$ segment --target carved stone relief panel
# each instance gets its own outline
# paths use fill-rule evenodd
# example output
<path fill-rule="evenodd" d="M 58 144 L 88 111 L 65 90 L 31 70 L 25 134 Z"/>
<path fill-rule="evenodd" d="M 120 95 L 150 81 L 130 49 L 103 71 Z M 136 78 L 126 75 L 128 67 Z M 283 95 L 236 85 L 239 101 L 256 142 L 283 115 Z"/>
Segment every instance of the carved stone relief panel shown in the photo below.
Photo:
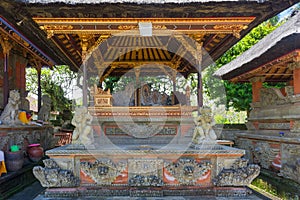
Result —
<path fill-rule="evenodd" d="M 186 157 L 187 158 L 181 158 L 175 162 L 171 163 L 165 163 L 165 167 L 170 173 L 179 183 L 179 184 L 186 185 L 195 185 L 199 179 L 209 179 L 210 174 L 212 167 L 212 165 L 210 161 L 206 161 L 200 162 L 196 161 L 194 158 L 190 158 Z"/>
<path fill-rule="evenodd" d="M 162 175 L 163 171 L 163 160 L 161 159 L 128 159 L 128 172 L 129 182 L 128 182 L 130 186 L 163 186 L 163 182 L 162 178 L 164 176 Z"/>
<path fill-rule="evenodd" d="M 75 187 L 79 186 L 79 178 L 74 176 L 72 172 L 68 170 L 61 169 L 53 159 L 45 159 L 47 160 L 43 160 L 45 166 L 44 168 L 40 166 L 36 166 L 33 168 L 33 172 L 34 176 L 38 179 L 43 187 Z"/>
<path fill-rule="evenodd" d="M 257 165 L 252 164 L 248 165 L 248 160 L 244 159 L 239 159 L 235 161 L 231 167 L 232 168 L 224 168 L 218 175 L 214 180 L 214 184 L 217 186 L 246 186 L 248 185 L 259 175 L 260 171 L 260 167 Z"/>
<path fill-rule="evenodd" d="M 260 165 L 262 167 L 268 170 L 272 162 L 280 151 L 280 149 L 272 148 L 268 142 L 257 142 L 254 147 L 253 153 L 254 155 L 254 163 L 256 163 Z"/>
<path fill-rule="evenodd" d="M 80 163 L 80 168 L 83 173 L 94 181 L 95 181 L 97 185 L 111 185 L 120 174 L 121 176 L 122 171 L 127 167 L 127 163 L 123 162 L 120 162 L 116 164 L 109 159 L 100 159 L 102 160 L 97 160 L 93 163 L 86 161 Z"/>
<path fill-rule="evenodd" d="M 300 183 L 300 175 L 299 177 L 300 171 L 300 145 L 292 144 L 282 144 L 282 157 L 281 155 L 282 161 L 282 167 L 281 167 L 279 175 L 285 177 L 283 178 L 288 178 Z"/>

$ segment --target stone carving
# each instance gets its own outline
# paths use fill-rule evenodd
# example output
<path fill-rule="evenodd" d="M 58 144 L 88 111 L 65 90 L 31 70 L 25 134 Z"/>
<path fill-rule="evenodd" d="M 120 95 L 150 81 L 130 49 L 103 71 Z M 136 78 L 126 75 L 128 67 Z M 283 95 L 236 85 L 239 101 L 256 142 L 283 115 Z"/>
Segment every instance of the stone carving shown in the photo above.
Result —
<path fill-rule="evenodd" d="M 60 168 L 54 160 L 50 159 L 45 159 L 47 160 L 43 160 L 45 166 L 44 168 L 40 166 L 36 166 L 33 168 L 33 172 L 34 176 L 38 179 L 43 187 L 74 187 L 79 186 L 79 179 L 73 175 L 73 173 L 69 170 L 64 170 Z"/>
<path fill-rule="evenodd" d="M 21 109 L 25 111 L 29 111 L 30 109 L 30 103 L 28 99 L 26 97 L 28 96 L 28 92 L 30 91 L 24 91 L 22 95 L 21 93 L 20 108 Z"/>
<path fill-rule="evenodd" d="M 275 88 L 261 88 L 260 93 L 260 102 L 262 107 L 264 106 L 281 105 L 287 103 L 288 103 L 289 99 L 284 96 L 280 90 L 281 89 Z"/>
<path fill-rule="evenodd" d="M 250 162 L 253 163 L 252 153 L 253 151 L 253 145 L 251 140 L 247 139 L 237 138 L 236 143 L 237 147 L 243 149 L 245 149 L 245 158 L 249 159 Z"/>
<path fill-rule="evenodd" d="M 298 133 L 300 132 L 300 122 L 298 119 L 296 122 L 295 120 L 293 126 L 290 131 L 293 133 L 299 132 Z"/>
<path fill-rule="evenodd" d="M 276 129 L 280 130 L 284 129 L 286 130 L 290 128 L 290 124 L 288 123 L 259 123 L 258 128 L 261 129 L 265 129 L 269 130 L 272 129 Z"/>
<path fill-rule="evenodd" d="M 284 178 L 288 178 L 293 180 L 299 183 L 300 183 L 300 175 L 299 177 L 300 171 L 300 158 L 290 163 L 287 163 L 283 164 L 281 169 L 280 170 L 279 176 L 283 176 Z"/>
<path fill-rule="evenodd" d="M 38 114 L 38 120 L 40 120 L 44 122 L 48 122 L 50 119 L 51 104 L 52 102 L 51 98 L 47 95 L 43 95 L 42 97 L 42 101 L 43 103 L 41 108 Z"/>
<path fill-rule="evenodd" d="M 18 113 L 20 101 L 20 95 L 18 91 L 16 90 L 11 90 L 9 94 L 9 97 L 8 102 L 3 111 L 0 117 L 0 119 L 3 123 L 8 125 L 21 124 L 21 123 L 18 118 Z"/>
<path fill-rule="evenodd" d="M 126 163 L 120 162 L 117 164 L 113 163 L 110 159 L 100 159 L 102 160 L 97 160 L 93 163 L 87 162 L 82 162 L 80 163 L 81 169 L 84 173 L 92 179 L 99 185 L 111 185 L 120 174 L 126 169 L 127 165 Z"/>
<path fill-rule="evenodd" d="M 259 174 L 260 172 L 260 168 L 258 165 L 252 164 L 248 165 L 248 160 L 244 159 L 237 159 L 230 169 L 224 169 L 219 173 L 214 181 L 214 185 L 219 186 L 246 186 L 250 184 Z"/>
<path fill-rule="evenodd" d="M 169 103 L 169 98 L 167 94 L 163 93 L 161 93 L 157 90 L 150 91 L 152 90 L 148 84 L 144 84 L 141 89 L 141 105 L 144 106 L 149 106 L 164 105 L 168 105 Z"/>
<path fill-rule="evenodd" d="M 134 96 L 135 87 L 134 86 L 133 82 L 132 82 L 128 84 L 127 84 L 124 91 L 119 91 L 115 93 L 112 95 L 113 99 L 113 105 L 116 106 L 132 106 L 134 105 L 134 101 L 132 97 Z"/>
<path fill-rule="evenodd" d="M 211 142 L 209 143 L 216 141 L 217 137 L 214 130 L 213 129 L 214 124 L 215 126 L 215 122 L 213 118 L 211 109 L 207 107 L 203 107 L 199 109 L 199 116 L 195 118 L 194 123 L 195 121 L 196 126 L 194 130 L 192 141 L 195 144 L 199 144 L 205 142 Z"/>
<path fill-rule="evenodd" d="M 291 179 L 300 183 L 300 179 L 299 175 L 300 171 L 300 157 L 299 159 L 300 151 L 300 146 L 296 144 L 282 144 L 282 154 L 281 159 L 282 167 L 281 167 L 279 175 L 284 177 L 287 178 Z"/>
<path fill-rule="evenodd" d="M 180 158 L 177 162 L 171 163 L 165 163 L 165 167 L 176 179 L 181 184 L 195 184 L 199 178 L 200 178 L 208 174 L 208 173 L 212 168 L 212 166 L 210 162 L 198 162 L 193 158 Z"/>
<path fill-rule="evenodd" d="M 81 145 L 90 146 L 93 144 L 94 140 L 93 134 L 93 130 L 91 126 L 92 117 L 88 112 L 87 108 L 83 106 L 75 109 L 75 113 L 73 118 L 71 122 L 75 127 L 72 137 L 72 144 L 76 144 Z"/>
<path fill-rule="evenodd" d="M 162 178 L 163 160 L 161 159 L 129 159 L 128 162 L 129 178 L 129 182 L 128 182 L 130 186 L 162 186 L 163 184 Z"/>
<path fill-rule="evenodd" d="M 286 86 L 285 89 L 285 91 L 287 95 L 287 97 L 292 97 L 294 94 L 294 87 L 292 86 Z"/>
<path fill-rule="evenodd" d="M 138 175 L 135 175 L 129 179 L 129 185 L 132 186 L 163 186 L 163 182 L 161 178 L 157 177 L 157 175 L 142 175 L 136 174 Z"/>
<path fill-rule="evenodd" d="M 270 147 L 269 143 L 265 142 L 258 142 L 255 146 L 252 152 L 253 152 L 254 158 L 254 163 L 256 163 L 260 164 L 260 166 L 266 169 L 270 169 L 269 168 L 272 162 L 276 156 L 279 152 L 279 149 L 275 149 Z"/>
<path fill-rule="evenodd" d="M 118 127 L 106 127 L 105 130 L 105 134 L 108 135 L 126 135 L 127 133 L 125 132 L 126 128 L 122 127 L 122 129 Z M 176 135 L 177 133 L 177 128 L 175 127 L 164 127 L 157 130 L 160 131 L 156 134 L 163 135 Z M 144 132 L 143 135 L 145 135 Z M 148 134 L 148 135 L 152 136 L 149 134 Z M 133 134 L 132 136 L 134 136 Z"/>
<path fill-rule="evenodd" d="M 133 123 L 135 124 L 124 124 L 120 125 L 120 128 L 127 134 L 132 136 L 136 138 L 148 138 L 153 136 L 159 133 L 162 128 L 159 124 L 138 123 Z"/>

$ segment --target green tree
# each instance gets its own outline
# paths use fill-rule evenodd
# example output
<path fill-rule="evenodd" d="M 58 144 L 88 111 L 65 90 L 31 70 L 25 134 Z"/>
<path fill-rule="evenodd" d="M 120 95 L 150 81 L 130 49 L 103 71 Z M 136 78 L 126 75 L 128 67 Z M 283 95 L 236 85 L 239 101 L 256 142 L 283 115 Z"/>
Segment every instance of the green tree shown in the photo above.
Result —
<path fill-rule="evenodd" d="M 42 95 L 47 94 L 51 97 L 52 101 L 52 110 L 61 112 L 65 110 L 70 110 L 72 105 L 72 101 L 66 96 L 70 96 L 72 92 L 72 85 L 74 80 L 77 76 L 77 74 L 69 69 L 69 67 L 65 65 L 60 65 L 62 66 L 57 66 L 53 69 L 46 68 L 42 68 L 41 73 L 41 85 Z M 26 68 L 26 90 L 28 90 L 32 93 L 36 95 L 38 94 L 37 87 L 38 89 L 38 81 L 37 70 L 33 68 Z"/>
<path fill-rule="evenodd" d="M 210 99 L 215 99 L 217 104 L 225 104 L 228 109 L 231 105 L 238 111 L 249 111 L 250 107 L 250 103 L 252 100 L 252 91 L 251 84 L 247 83 L 232 83 L 228 81 L 218 81 L 217 78 L 213 77 L 213 73 L 218 69 L 224 65 L 230 62 L 238 56 L 250 48 L 268 34 L 270 33 L 282 24 L 284 22 L 279 22 L 279 18 L 280 17 L 276 16 L 261 24 L 255 28 L 243 38 L 235 45 L 226 52 L 211 66 L 206 69 L 203 76 L 203 83 L 205 91 Z M 225 87 L 225 92 L 219 92 Z"/>

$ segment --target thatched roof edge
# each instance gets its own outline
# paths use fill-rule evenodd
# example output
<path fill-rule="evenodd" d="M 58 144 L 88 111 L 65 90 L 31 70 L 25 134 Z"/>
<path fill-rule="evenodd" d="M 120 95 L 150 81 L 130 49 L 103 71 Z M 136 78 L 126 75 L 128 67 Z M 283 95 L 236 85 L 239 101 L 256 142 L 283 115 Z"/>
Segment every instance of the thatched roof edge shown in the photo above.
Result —
<path fill-rule="evenodd" d="M 190 3 L 198 3 L 217 2 L 224 2 L 241 1 L 245 1 L 243 0 L 18 0 L 25 3 L 30 3 L 35 4 L 33 3 L 44 4 L 56 3 L 75 4 L 92 4 L 111 3 L 127 3 L 146 4 L 158 4 L 175 3 L 179 4 Z M 259 2 L 256 0 L 247 0 L 250 1 L 254 1 Z"/>
<path fill-rule="evenodd" d="M 234 60 L 227 64 L 223 66 L 213 74 L 215 76 L 221 77 L 233 71 L 243 67 L 243 65 L 244 65 L 259 57 L 273 47 L 279 42 L 283 39 L 293 34 L 299 34 L 300 32 L 300 13 L 299 11 L 296 15 L 291 18 L 284 24 L 279 27 L 271 33 L 265 37 L 252 47 L 239 56 Z"/>

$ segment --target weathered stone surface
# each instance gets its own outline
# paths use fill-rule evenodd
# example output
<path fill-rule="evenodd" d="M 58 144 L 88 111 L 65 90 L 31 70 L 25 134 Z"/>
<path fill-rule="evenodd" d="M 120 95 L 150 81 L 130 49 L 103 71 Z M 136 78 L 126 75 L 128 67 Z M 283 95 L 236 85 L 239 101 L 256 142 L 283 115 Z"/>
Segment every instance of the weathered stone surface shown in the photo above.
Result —
<path fill-rule="evenodd" d="M 218 186 L 246 186 L 248 185 L 259 175 L 260 171 L 260 167 L 257 165 L 252 164 L 248 165 L 248 160 L 244 159 L 238 159 L 232 166 L 230 169 L 223 169 L 219 175 L 218 173 L 218 175 L 214 181 L 214 184 Z"/>
<path fill-rule="evenodd" d="M 50 159 L 47 159 L 43 161 L 45 166 L 45 168 L 40 167 L 42 166 L 37 166 L 33 168 L 33 173 L 35 176 L 40 182 L 43 187 L 74 187 L 79 186 L 79 180 L 76 176 L 75 178 L 73 174 L 70 170 L 64 170 L 59 167 L 54 160 Z"/>

